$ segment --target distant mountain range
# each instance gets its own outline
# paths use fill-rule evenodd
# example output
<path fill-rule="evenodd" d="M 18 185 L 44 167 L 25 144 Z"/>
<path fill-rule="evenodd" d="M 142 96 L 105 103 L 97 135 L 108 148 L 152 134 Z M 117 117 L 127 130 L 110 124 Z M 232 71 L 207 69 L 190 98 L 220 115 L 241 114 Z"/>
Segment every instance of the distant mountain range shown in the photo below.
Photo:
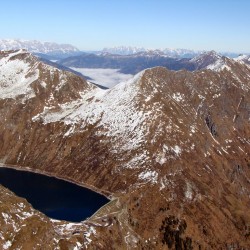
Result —
<path fill-rule="evenodd" d="M 176 58 L 192 58 L 202 53 L 207 52 L 205 51 L 200 50 L 180 49 L 173 49 L 169 48 L 161 49 L 147 49 L 142 47 L 122 46 L 117 46 L 119 47 L 104 48 L 101 53 L 106 53 L 122 55 L 129 55 L 136 54 L 140 52 L 159 51 L 166 55 L 166 56 Z M 232 58 L 236 57 L 240 54 L 232 52 L 221 52 L 219 53 L 223 55 Z"/>
<path fill-rule="evenodd" d="M 1 39 L 0 42 L 0 50 L 25 49 L 35 54 L 42 55 L 42 57 L 51 60 L 49 59 L 54 59 L 65 58 L 69 56 L 77 55 L 81 54 L 81 51 L 75 47 L 69 44 L 59 44 L 51 42 L 43 42 L 35 40 L 10 39 Z"/>
<path fill-rule="evenodd" d="M 35 40 L 11 39 L 0 39 L 0 50 L 26 49 L 34 54 L 38 55 L 43 58 L 50 60 L 57 60 L 66 58 L 72 56 L 80 55 L 84 53 L 91 54 L 102 55 L 107 53 L 117 55 L 135 55 L 139 53 L 149 53 L 160 54 L 164 55 L 168 57 L 177 58 L 193 58 L 206 51 L 183 49 L 173 49 L 169 48 L 159 49 L 149 49 L 141 47 L 125 46 L 121 46 L 115 47 L 105 48 L 99 51 L 82 51 L 72 45 L 68 44 L 59 44 L 51 42 L 43 42 Z M 238 56 L 238 53 L 228 52 L 221 52 L 222 55 L 227 56 L 232 58 Z"/>
<path fill-rule="evenodd" d="M 92 54 L 84 54 L 77 56 L 71 57 L 64 59 L 58 61 L 58 63 L 63 65 L 67 67 L 80 68 L 105 68 L 120 69 L 121 73 L 131 74 L 135 74 L 147 68 L 150 68 L 158 66 L 162 66 L 167 68 L 171 70 L 178 70 L 185 69 L 189 71 L 204 69 L 210 65 L 212 65 L 218 61 L 220 61 L 222 65 L 227 57 L 219 54 L 214 51 L 204 52 L 191 59 L 189 58 L 175 58 L 166 56 L 163 52 L 159 51 L 150 51 L 146 52 L 139 52 L 135 54 L 129 55 L 116 55 L 110 54 L 106 52 L 98 55 Z"/>
<path fill-rule="evenodd" d="M 191 58 L 201 53 L 202 53 L 202 51 L 198 51 L 185 49 L 172 49 L 168 48 L 162 49 L 152 50 L 143 48 L 127 46 L 120 46 L 118 47 L 109 48 L 105 48 L 101 51 L 103 52 L 107 52 L 112 54 L 127 55 L 136 54 L 140 52 L 156 51 L 160 51 L 164 54 L 169 57 L 182 58 Z"/>
<path fill-rule="evenodd" d="M 182 59 L 172 58 L 168 57 L 163 54 L 148 52 L 140 52 L 135 54 L 127 55 L 116 55 L 110 54 L 106 52 L 98 55 L 94 54 L 84 54 L 77 56 L 71 57 L 58 61 L 58 63 L 68 67 L 81 68 L 101 68 L 120 69 L 120 73 L 131 74 L 135 74 L 144 69 L 157 66 L 162 66 L 166 67 L 170 69 L 177 70 L 184 68 L 188 68 L 188 70 L 193 70 L 194 68 L 189 62 L 190 59 Z"/>

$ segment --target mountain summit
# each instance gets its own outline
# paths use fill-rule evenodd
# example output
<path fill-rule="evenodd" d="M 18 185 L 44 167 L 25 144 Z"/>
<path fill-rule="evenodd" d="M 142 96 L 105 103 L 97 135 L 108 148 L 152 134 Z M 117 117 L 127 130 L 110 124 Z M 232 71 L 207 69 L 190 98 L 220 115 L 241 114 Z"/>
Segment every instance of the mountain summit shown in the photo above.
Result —
<path fill-rule="evenodd" d="M 209 52 L 205 52 L 197 56 L 190 60 L 190 62 L 194 63 L 196 65 L 196 69 L 201 69 L 209 67 L 209 66 L 214 64 L 218 61 L 221 61 L 223 57 L 221 55 L 214 51 L 207 51 Z"/>
<path fill-rule="evenodd" d="M 0 99 L 12 100 L 24 102 L 39 97 L 39 102 L 48 102 L 49 100 L 57 103 L 62 103 L 75 97 L 80 97 L 79 91 L 83 91 L 90 86 L 81 78 L 70 72 L 61 70 L 45 63 L 35 56 L 25 50 L 23 49 L 15 51 L 0 52 Z M 62 92 L 65 87 L 68 93 Z"/>

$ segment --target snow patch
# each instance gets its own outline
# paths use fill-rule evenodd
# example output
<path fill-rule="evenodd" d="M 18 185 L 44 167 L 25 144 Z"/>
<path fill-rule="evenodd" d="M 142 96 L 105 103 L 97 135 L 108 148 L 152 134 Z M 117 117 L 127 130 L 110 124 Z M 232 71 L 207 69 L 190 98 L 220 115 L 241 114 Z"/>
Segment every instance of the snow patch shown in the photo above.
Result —
<path fill-rule="evenodd" d="M 47 84 L 46 83 L 42 81 L 41 83 L 40 83 L 43 88 L 46 88 Z"/>
<path fill-rule="evenodd" d="M 157 162 L 162 165 L 165 163 L 166 163 L 167 159 L 164 154 L 159 155 L 156 159 L 156 163 Z"/>
<path fill-rule="evenodd" d="M 196 126 L 195 125 L 191 125 L 190 128 L 191 133 L 195 133 L 196 131 Z"/>
<path fill-rule="evenodd" d="M 155 171 L 146 171 L 141 173 L 140 173 L 138 177 L 138 178 L 142 180 L 147 181 L 154 183 L 157 183 L 158 175 L 159 174 Z"/>
<path fill-rule="evenodd" d="M 7 241 L 3 244 L 3 248 L 4 250 L 8 249 L 10 249 L 8 248 L 12 246 L 12 242 L 8 240 L 9 241 Z"/>
<path fill-rule="evenodd" d="M 164 144 L 162 148 L 162 151 L 161 152 L 157 154 L 156 158 L 156 162 L 157 162 L 162 165 L 168 160 L 168 156 L 167 158 L 166 153 L 169 149 L 168 146 Z"/>
<path fill-rule="evenodd" d="M 8 220 L 10 219 L 9 215 L 3 212 L 2 213 L 2 217 L 3 217 L 6 224 L 8 224 Z"/>
<path fill-rule="evenodd" d="M 176 146 L 172 147 L 172 149 L 175 153 L 178 157 L 180 155 L 182 151 L 180 147 L 178 145 L 174 145 Z"/>
<path fill-rule="evenodd" d="M 76 242 L 76 246 L 72 249 L 75 250 L 81 250 L 82 248 L 82 244 L 80 242 Z"/>
<path fill-rule="evenodd" d="M 84 234 L 83 234 L 86 241 L 85 240 L 84 244 L 86 247 L 92 242 L 92 238 L 91 240 L 90 237 L 92 234 L 96 234 L 96 232 L 95 228 L 91 226 L 92 227 L 89 227 L 88 231 L 84 232 Z"/>
<path fill-rule="evenodd" d="M 191 200 L 192 200 L 193 196 L 192 186 L 188 181 L 186 184 L 186 188 L 185 195 L 186 199 Z"/>
<path fill-rule="evenodd" d="M 175 93 L 173 93 L 172 97 L 175 101 L 179 102 L 183 100 L 183 95 L 179 92 Z"/>

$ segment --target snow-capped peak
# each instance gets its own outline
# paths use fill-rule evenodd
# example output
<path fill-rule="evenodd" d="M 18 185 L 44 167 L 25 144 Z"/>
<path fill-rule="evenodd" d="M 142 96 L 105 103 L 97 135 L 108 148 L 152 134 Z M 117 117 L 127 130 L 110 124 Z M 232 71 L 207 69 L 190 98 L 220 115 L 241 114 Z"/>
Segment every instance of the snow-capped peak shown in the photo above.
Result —
<path fill-rule="evenodd" d="M 80 98 L 79 92 L 94 88 L 94 86 L 86 82 L 81 78 L 70 72 L 59 69 L 61 68 L 54 67 L 48 64 L 24 49 L 18 50 L 0 51 L 0 99 L 14 99 L 18 101 L 24 102 L 29 99 L 36 97 L 40 92 L 46 90 L 47 95 L 52 90 L 56 92 L 61 102 L 70 100 Z M 71 86 L 73 81 L 78 83 L 76 88 L 68 89 L 65 93 L 64 88 L 66 86 Z M 43 98 L 50 100 L 55 99 L 44 94 Z M 52 84 L 54 88 L 51 88 Z"/>
<path fill-rule="evenodd" d="M 222 58 L 222 56 L 216 52 L 212 50 L 213 51 L 210 51 L 204 52 L 197 56 L 192 59 L 191 58 L 191 62 L 195 62 L 199 63 L 197 62 L 213 61 L 217 60 Z"/>
<path fill-rule="evenodd" d="M 205 52 L 194 58 L 189 61 L 193 63 L 197 66 L 196 67 L 197 70 L 202 69 L 209 69 L 217 71 L 224 69 L 225 59 L 226 57 L 223 56 L 214 51 L 207 51 L 209 52 Z"/>
<path fill-rule="evenodd" d="M 199 51 L 187 49 L 179 49 L 181 48 L 174 49 L 170 48 L 166 48 L 162 50 L 166 56 L 177 58 L 192 58 L 202 53 L 202 51 Z"/>
<path fill-rule="evenodd" d="M 105 48 L 101 51 L 103 52 L 107 52 L 111 54 L 127 55 L 139 53 L 138 52 L 146 51 L 146 49 L 142 47 L 141 48 L 137 47 L 129 46 L 117 46 L 119 47 Z"/>
<path fill-rule="evenodd" d="M 163 51 L 159 50 L 149 50 L 145 51 L 142 51 L 135 54 L 133 55 L 136 56 L 151 57 L 157 57 L 155 56 L 160 57 L 158 56 L 163 57 L 167 57 L 167 55 L 165 55 Z"/>
<path fill-rule="evenodd" d="M 75 47 L 69 44 L 60 44 L 49 42 L 43 42 L 35 40 L 31 40 L 13 39 L 1 39 L 0 42 L 0 50 L 15 50 L 23 48 L 31 52 L 36 53 L 43 53 L 58 52 L 65 53 L 74 52 L 78 52 L 79 50 Z"/>
<path fill-rule="evenodd" d="M 160 49 L 148 49 L 141 47 L 124 46 L 121 46 L 117 47 L 109 48 L 105 48 L 101 51 L 103 52 L 107 52 L 111 54 L 126 55 L 131 55 L 141 53 L 153 53 L 151 52 L 157 53 L 161 53 L 161 54 L 169 57 L 180 58 L 186 57 L 187 58 L 192 58 L 195 56 L 199 55 L 201 52 L 201 51 L 190 50 L 186 49 L 172 49 L 168 48 Z"/>

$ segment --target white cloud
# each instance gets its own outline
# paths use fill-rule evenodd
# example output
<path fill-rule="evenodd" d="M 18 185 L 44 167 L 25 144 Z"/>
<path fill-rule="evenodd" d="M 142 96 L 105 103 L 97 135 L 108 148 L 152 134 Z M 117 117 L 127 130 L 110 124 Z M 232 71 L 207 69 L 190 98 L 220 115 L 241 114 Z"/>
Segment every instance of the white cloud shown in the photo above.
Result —
<path fill-rule="evenodd" d="M 91 68 L 76 68 L 72 67 L 71 69 L 72 69 L 80 73 L 93 79 L 94 80 L 90 80 L 95 83 L 105 87 L 110 88 L 116 85 L 121 82 L 126 81 L 134 76 L 130 74 L 124 74 L 119 72 L 118 73 L 119 69 L 107 69 L 99 68 L 95 69 Z"/>

